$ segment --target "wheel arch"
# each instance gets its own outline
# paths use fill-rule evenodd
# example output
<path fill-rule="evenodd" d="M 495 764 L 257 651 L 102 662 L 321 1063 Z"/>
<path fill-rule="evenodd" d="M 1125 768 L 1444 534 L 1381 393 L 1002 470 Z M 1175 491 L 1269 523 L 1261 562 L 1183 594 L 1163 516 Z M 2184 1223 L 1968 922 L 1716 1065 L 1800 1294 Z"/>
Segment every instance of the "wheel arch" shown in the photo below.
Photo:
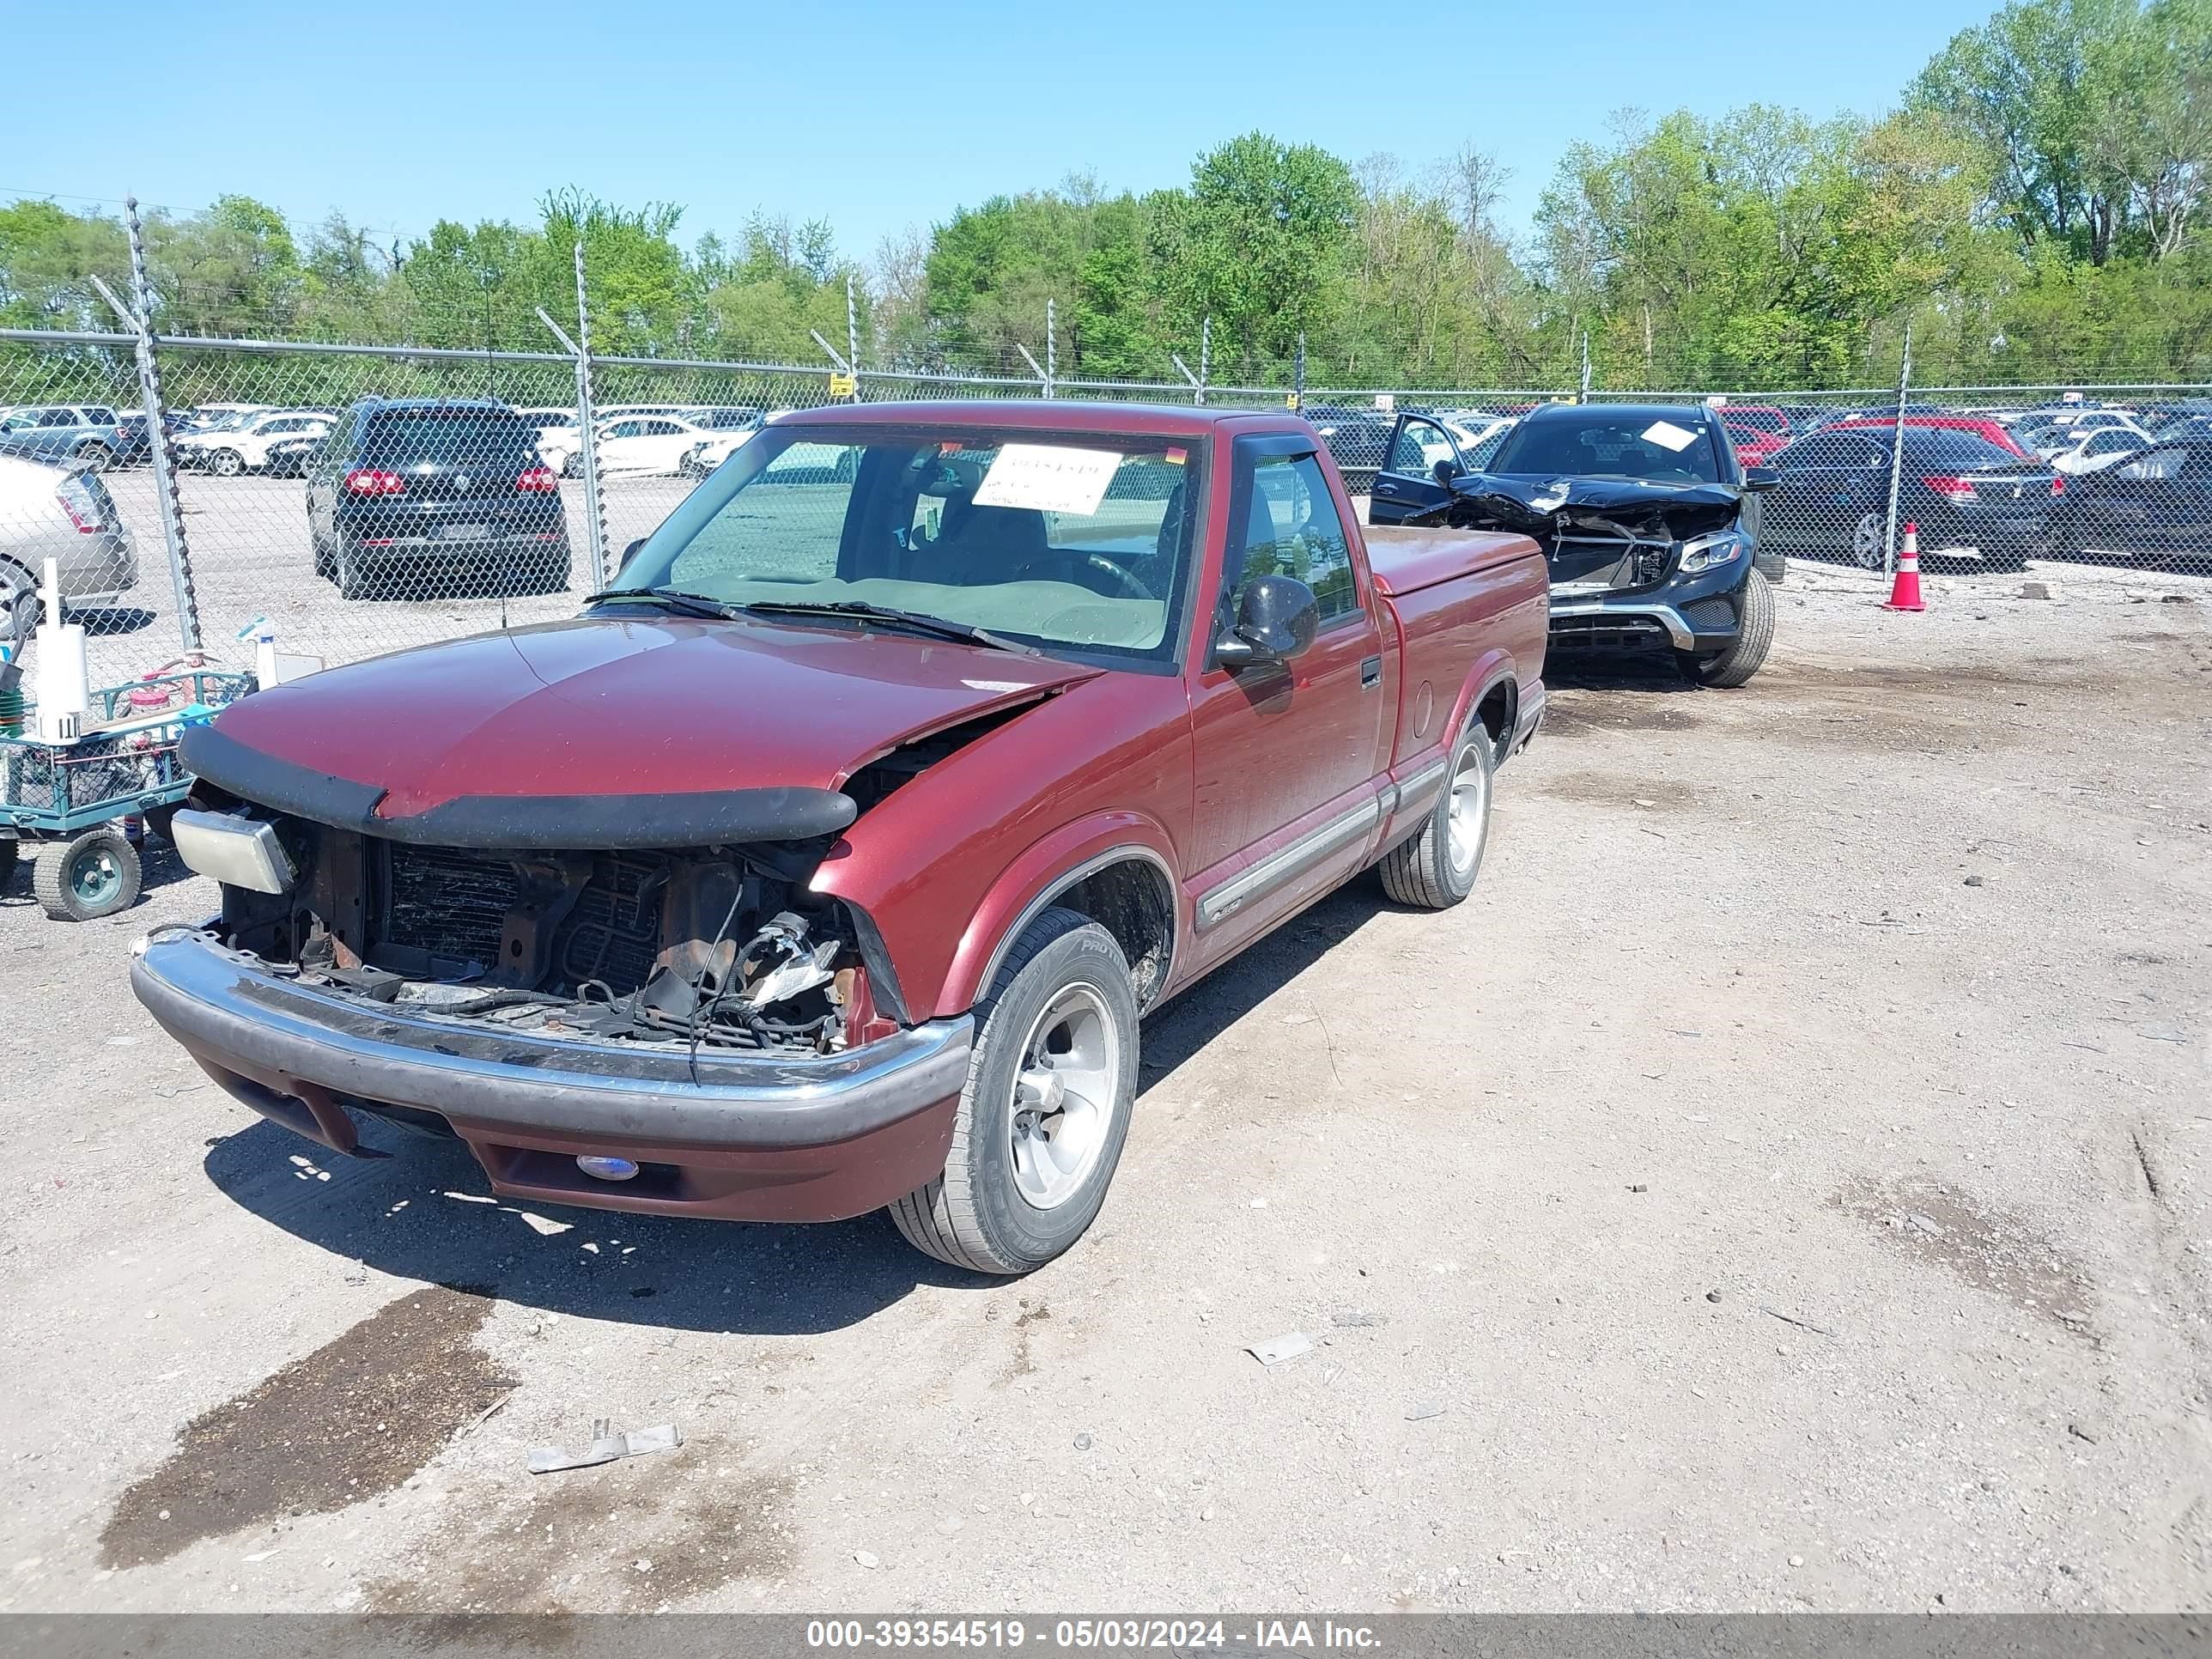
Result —
<path fill-rule="evenodd" d="M 1187 928 L 1178 878 L 1165 836 L 1158 825 L 1129 814 L 1114 814 L 1103 822 L 1079 823 L 1039 842 L 1012 864 L 988 891 L 958 947 L 938 998 L 939 1015 L 966 1010 L 988 988 L 1024 929 L 1045 909 L 1057 906 L 1084 914 L 1112 933 L 1131 963 L 1133 985 L 1140 1011 L 1156 1002 L 1170 984 Z"/>
<path fill-rule="evenodd" d="M 1448 744 L 1473 720 L 1479 718 L 1492 738 L 1493 763 L 1502 764 L 1509 757 L 1516 732 L 1521 696 L 1520 677 L 1510 654 L 1501 650 L 1486 654 L 1470 672 L 1456 700 L 1445 739 Z"/>

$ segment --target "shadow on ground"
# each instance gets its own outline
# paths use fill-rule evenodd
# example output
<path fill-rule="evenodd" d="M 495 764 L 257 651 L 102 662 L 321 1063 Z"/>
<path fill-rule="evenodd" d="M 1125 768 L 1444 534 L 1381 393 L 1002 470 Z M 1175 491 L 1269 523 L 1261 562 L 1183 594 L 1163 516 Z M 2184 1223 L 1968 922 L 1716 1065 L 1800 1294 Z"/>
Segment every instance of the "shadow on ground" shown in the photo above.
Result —
<path fill-rule="evenodd" d="M 240 1206 L 315 1247 L 401 1279 L 491 1290 L 502 1300 L 559 1313 L 678 1330 L 779 1334 L 819 1334 L 861 1322 L 924 1284 L 988 1291 L 1003 1281 L 940 1265 L 908 1247 L 882 1212 L 834 1224 L 775 1226 L 680 1219 L 495 1200 L 483 1171 L 460 1143 L 364 1121 L 362 1140 L 386 1158 L 346 1158 L 259 1120 L 210 1144 L 203 1165 L 213 1184 Z M 1187 992 L 1146 1024 L 1139 1099 L 1251 1009 L 1363 925 L 1387 903 L 1371 876 L 1328 897 Z"/>

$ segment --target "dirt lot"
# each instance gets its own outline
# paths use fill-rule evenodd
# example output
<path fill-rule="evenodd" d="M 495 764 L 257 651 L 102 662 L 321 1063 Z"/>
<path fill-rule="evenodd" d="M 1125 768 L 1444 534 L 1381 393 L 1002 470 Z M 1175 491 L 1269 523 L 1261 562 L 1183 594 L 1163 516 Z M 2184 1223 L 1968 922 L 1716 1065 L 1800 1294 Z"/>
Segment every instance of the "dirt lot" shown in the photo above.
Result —
<path fill-rule="evenodd" d="M 157 1033 L 123 989 L 126 943 L 151 922 L 204 913 L 210 892 L 173 868 L 127 918 L 74 929 L 39 917 L 20 872 L 0 901 L 0 1125 L 9 1152 L 3 1243 L 15 1336 L 0 1365 L 9 1501 L 0 1518 L 0 1607 L 27 1608 L 2204 1608 L 2212 1575 L 2212 595 L 2203 586 L 2063 572 L 2056 602 L 1940 580 L 1926 617 L 1883 615 L 1863 582 L 1832 570 L 1792 579 L 1773 666 L 1745 692 L 1707 693 L 1621 665 L 1559 668 L 1546 738 L 1504 773 L 1487 866 L 1474 899 L 1443 917 L 1399 912 L 1358 883 L 1151 1021 L 1137 1123 L 1100 1226 L 1073 1254 L 1023 1283 L 977 1283 L 911 1255 L 880 1218 L 806 1231 L 717 1227 L 501 1206 L 462 1154 L 385 1134 L 386 1161 L 331 1160 L 230 1103 Z M 682 1427 L 683 1450 L 562 1476 L 524 1473 L 529 1447 L 583 1443 L 593 1419 Z M 1294 1330 L 1316 1351 L 1270 1370 L 1244 1345 Z"/>

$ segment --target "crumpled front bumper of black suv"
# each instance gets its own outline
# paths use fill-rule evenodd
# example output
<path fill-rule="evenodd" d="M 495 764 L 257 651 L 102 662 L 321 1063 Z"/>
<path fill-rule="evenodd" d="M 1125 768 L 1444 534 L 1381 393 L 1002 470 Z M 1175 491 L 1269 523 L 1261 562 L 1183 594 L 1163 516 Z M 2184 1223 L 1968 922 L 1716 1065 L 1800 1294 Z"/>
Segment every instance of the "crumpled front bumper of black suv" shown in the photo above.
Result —
<path fill-rule="evenodd" d="M 1550 639 L 1553 646 L 1622 648 L 1666 647 L 1698 655 L 1725 649 L 1735 641 L 1751 572 L 1756 568 L 1771 583 L 1784 580 L 1783 556 L 1755 550 L 1747 536 L 1740 538 L 1737 555 L 1726 562 L 1686 573 L 1679 568 L 1680 554 L 1674 550 L 1662 557 L 1666 571 L 1657 580 L 1623 586 L 1594 582 L 1554 583 L 1550 603 Z"/>

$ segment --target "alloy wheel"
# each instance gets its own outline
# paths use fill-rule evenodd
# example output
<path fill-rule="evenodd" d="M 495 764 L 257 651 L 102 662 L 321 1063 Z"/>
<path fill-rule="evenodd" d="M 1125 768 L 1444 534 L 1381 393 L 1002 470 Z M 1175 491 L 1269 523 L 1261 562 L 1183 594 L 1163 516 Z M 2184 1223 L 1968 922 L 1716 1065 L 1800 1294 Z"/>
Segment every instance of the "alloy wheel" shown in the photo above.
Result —
<path fill-rule="evenodd" d="M 1119 1091 L 1123 1061 L 1105 1002 L 1095 987 L 1079 982 L 1061 988 L 1034 1021 L 1022 1049 L 1024 1060 L 1016 1079 L 1010 1123 L 1011 1156 L 1017 1189 L 1026 1202 L 1040 1211 L 1055 1208 L 1082 1191 L 1105 1146 Z"/>

